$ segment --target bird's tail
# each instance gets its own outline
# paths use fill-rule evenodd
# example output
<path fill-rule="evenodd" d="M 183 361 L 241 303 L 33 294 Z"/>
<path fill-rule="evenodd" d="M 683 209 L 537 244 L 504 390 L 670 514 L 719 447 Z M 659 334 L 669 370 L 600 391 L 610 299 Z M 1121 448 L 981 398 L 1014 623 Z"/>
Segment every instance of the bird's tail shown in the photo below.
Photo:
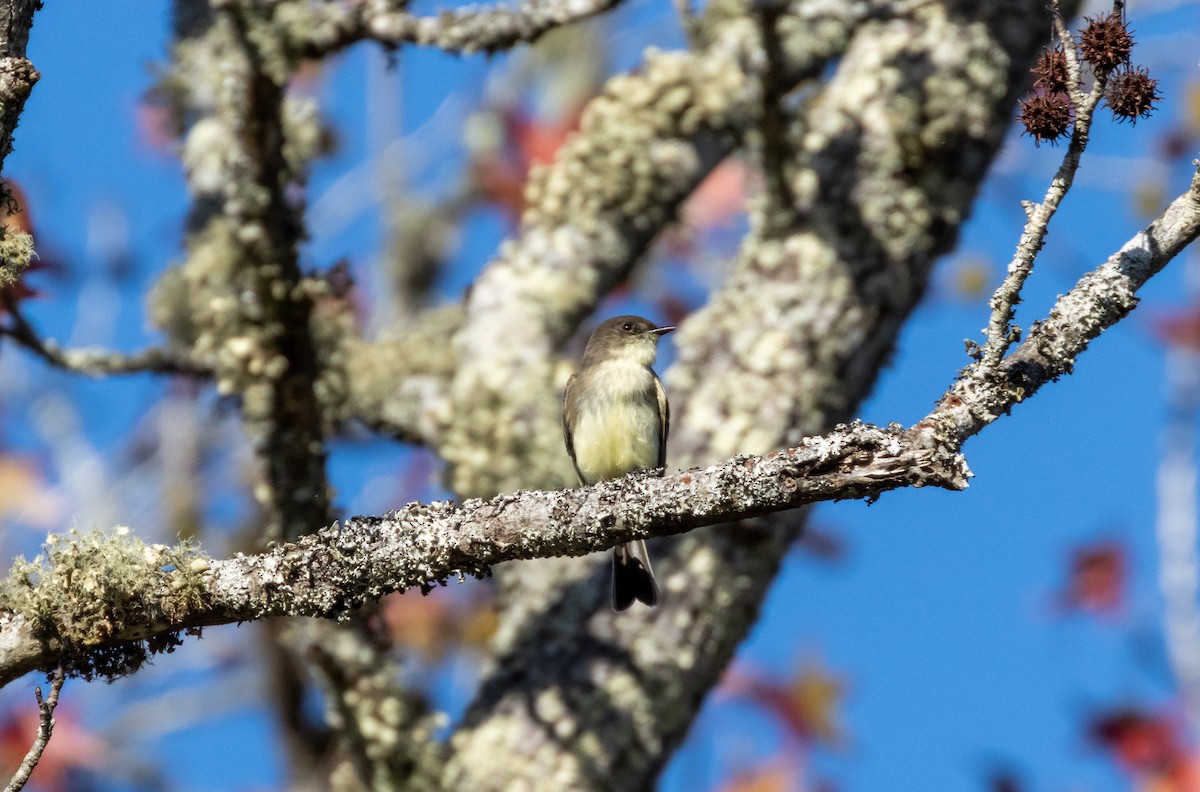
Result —
<path fill-rule="evenodd" d="M 656 606 L 658 599 L 658 590 L 644 540 L 638 540 L 614 547 L 613 579 L 612 594 L 614 611 L 623 611 L 630 607 L 636 599 L 651 607 Z"/>

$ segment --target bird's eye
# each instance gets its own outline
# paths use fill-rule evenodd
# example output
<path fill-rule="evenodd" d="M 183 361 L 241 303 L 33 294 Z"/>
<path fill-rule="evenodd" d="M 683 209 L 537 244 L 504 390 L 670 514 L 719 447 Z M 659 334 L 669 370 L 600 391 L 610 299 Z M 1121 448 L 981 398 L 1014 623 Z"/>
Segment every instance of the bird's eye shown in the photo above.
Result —
<path fill-rule="evenodd" d="M 631 332 L 633 330 L 633 326 L 631 322 L 627 322 L 622 325 L 622 329 L 627 332 Z"/>

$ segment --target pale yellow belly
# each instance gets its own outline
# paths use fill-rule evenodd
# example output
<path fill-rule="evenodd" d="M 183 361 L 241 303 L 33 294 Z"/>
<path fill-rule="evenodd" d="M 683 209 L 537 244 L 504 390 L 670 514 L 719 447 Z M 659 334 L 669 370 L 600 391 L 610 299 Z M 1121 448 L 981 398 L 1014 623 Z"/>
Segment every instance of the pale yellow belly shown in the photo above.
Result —
<path fill-rule="evenodd" d="M 621 476 L 635 470 L 657 467 L 659 454 L 659 419 L 657 406 L 633 406 L 609 402 L 585 411 L 578 419 L 572 436 L 577 468 L 585 483 L 592 483 Z"/>

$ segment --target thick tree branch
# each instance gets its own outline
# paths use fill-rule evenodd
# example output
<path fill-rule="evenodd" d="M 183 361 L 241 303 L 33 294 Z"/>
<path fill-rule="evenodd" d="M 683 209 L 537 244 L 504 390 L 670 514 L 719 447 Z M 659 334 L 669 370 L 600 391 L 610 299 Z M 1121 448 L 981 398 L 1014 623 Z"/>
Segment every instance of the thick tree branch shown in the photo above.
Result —
<path fill-rule="evenodd" d="M 736 457 L 712 468 L 690 470 L 661 478 L 654 471 L 576 490 L 530 491 L 461 503 L 413 504 L 383 518 L 358 517 L 259 554 L 221 560 L 191 559 L 184 569 L 165 569 L 157 556 L 148 561 L 145 573 L 159 575 L 162 584 L 146 598 L 170 604 L 141 610 L 157 617 L 137 623 L 114 624 L 112 617 L 104 619 L 105 636 L 96 643 L 115 644 L 198 627 L 278 616 L 345 617 L 349 612 L 390 592 L 416 587 L 429 588 L 455 575 L 487 576 L 493 565 L 510 560 L 584 555 L 635 539 L 680 533 L 702 525 L 753 516 L 825 500 L 872 497 L 899 487 L 932 485 L 961 490 L 969 474 L 960 456 L 920 444 L 898 427 L 883 429 L 856 423 L 773 455 Z M 0 685 L 28 671 L 55 665 L 64 647 L 51 625 L 71 617 L 64 612 L 0 615 Z M 86 650 L 87 636 L 74 636 L 75 650 Z M 72 602 L 72 591 L 64 590 L 57 601 Z M 197 585 L 182 602 L 178 590 Z M 44 603 L 53 593 L 42 591 L 38 599 Z"/>
<path fill-rule="evenodd" d="M 788 129 L 796 162 L 790 175 L 795 205 L 782 208 L 784 222 L 758 223 L 743 247 L 735 274 L 708 307 L 688 318 L 675 336 L 680 359 L 667 373 L 668 390 L 679 413 L 673 427 L 669 462 L 706 463 L 736 450 L 748 453 L 791 444 L 849 415 L 868 390 L 921 290 L 934 258 L 948 248 L 999 141 L 1048 19 L 1035 0 L 1024 3 L 937 2 L 858 25 L 833 78 L 798 108 L 803 115 Z M 789 513 L 760 526 L 723 526 L 659 544 L 655 554 L 665 595 L 658 609 L 613 616 L 603 598 L 603 584 L 584 565 L 551 562 L 520 574 L 519 597 L 508 599 L 494 648 L 497 658 L 452 744 L 454 751 L 442 786 L 498 791 L 529 777 L 553 777 L 574 788 L 647 789 L 754 619 L 801 518 Z M 786 66 L 797 52 L 786 32 L 799 28 L 810 43 L 830 21 L 806 21 L 787 12 L 778 24 Z M 734 3 L 708 6 L 726 16 L 741 7 Z M 800 11 L 830 7 L 817 2 L 792 6 Z"/>
<path fill-rule="evenodd" d="M 454 575 L 487 575 L 494 564 L 510 560 L 589 554 L 633 539 L 676 534 L 701 526 L 784 510 L 819 501 L 872 497 L 903 486 L 964 487 L 969 474 L 956 449 L 961 442 L 1024 399 L 1044 383 L 1070 372 L 1075 359 L 1098 334 L 1128 313 L 1135 301 L 1132 293 L 1200 234 L 1200 171 L 1189 189 L 1147 228 L 1057 302 L 1050 315 L 1001 368 L 1009 387 L 952 389 L 931 415 L 909 430 L 854 424 L 767 456 L 738 456 L 719 465 L 660 477 L 654 471 L 575 490 L 524 492 L 462 503 L 415 504 L 383 518 L 357 518 L 261 554 L 216 561 L 194 559 L 186 572 L 203 582 L 203 591 L 190 593 L 191 604 L 175 601 L 152 621 L 107 625 L 103 644 L 134 641 L 182 629 L 283 615 L 338 617 L 389 592 L 417 586 L 428 588 Z M 0 684 L 29 671 L 56 666 L 64 647 L 45 627 L 35 628 L 31 614 L 10 612 L 0 616 Z M 146 563 L 163 581 L 153 598 L 176 599 L 182 570 L 164 568 L 156 557 Z M 972 421 L 971 407 L 984 413 Z"/>
<path fill-rule="evenodd" d="M 296 188 L 305 182 L 309 162 L 319 153 L 321 132 L 315 106 L 286 90 L 293 62 L 280 54 L 285 45 L 271 14 L 312 4 L 293 3 L 232 2 L 177 4 L 191 20 L 172 49 L 175 90 L 190 122 L 182 152 L 193 202 L 185 263 L 163 275 L 152 296 L 151 311 L 176 344 L 190 346 L 193 355 L 211 364 L 218 391 L 235 395 L 261 474 L 252 491 L 264 513 L 261 540 L 295 538 L 334 521 L 326 475 L 324 435 L 330 421 L 319 393 L 318 345 L 343 335 L 343 316 L 333 310 L 315 320 L 314 305 L 335 291 L 329 282 L 301 275 L 298 246 L 306 234 Z M 276 640 L 278 629 L 263 633 L 294 777 L 320 774 L 331 737 L 324 724 L 314 724 L 302 705 L 309 678 L 296 654 Z M 142 659 L 132 650 L 127 666 Z M 148 605 L 143 617 L 152 617 L 156 609 Z M 348 628 L 345 641 L 356 640 Z"/>
<path fill-rule="evenodd" d="M 553 29 L 602 14 L 616 6 L 621 0 L 524 0 L 518 8 L 474 7 L 444 11 L 434 16 L 420 16 L 403 9 L 404 2 L 324 3 L 317 5 L 299 3 L 281 4 L 276 20 L 289 31 L 290 47 L 303 57 L 321 57 L 361 41 L 372 40 L 390 47 L 406 44 L 426 45 L 461 53 L 482 52 L 491 53 L 534 41 Z"/>

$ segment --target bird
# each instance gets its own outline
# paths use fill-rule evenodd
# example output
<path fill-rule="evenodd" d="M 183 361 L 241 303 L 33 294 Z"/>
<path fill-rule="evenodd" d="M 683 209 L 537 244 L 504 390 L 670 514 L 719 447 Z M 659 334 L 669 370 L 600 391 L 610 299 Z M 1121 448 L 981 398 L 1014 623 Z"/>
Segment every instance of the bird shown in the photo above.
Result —
<path fill-rule="evenodd" d="M 563 430 L 565 443 L 581 486 L 617 478 L 633 471 L 664 467 L 669 429 L 669 405 L 664 386 L 653 370 L 661 337 L 675 329 L 671 326 L 659 326 L 640 316 L 627 315 L 610 318 L 597 326 L 588 340 L 579 369 L 568 381 L 563 395 Z M 660 596 L 644 540 L 636 540 L 613 548 L 612 604 L 615 611 L 627 610 L 635 600 L 654 608 Z"/>

